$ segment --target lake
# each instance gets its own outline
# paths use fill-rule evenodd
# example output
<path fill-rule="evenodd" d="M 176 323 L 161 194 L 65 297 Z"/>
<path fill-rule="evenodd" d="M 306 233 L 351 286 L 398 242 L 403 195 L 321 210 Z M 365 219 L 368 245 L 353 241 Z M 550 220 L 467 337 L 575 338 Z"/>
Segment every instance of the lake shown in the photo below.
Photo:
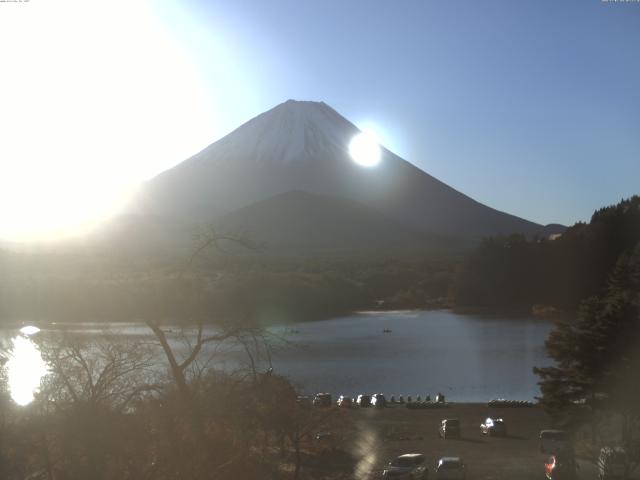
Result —
<path fill-rule="evenodd" d="M 494 316 L 462 315 L 443 310 L 433 311 L 363 313 L 335 319 L 295 325 L 296 333 L 288 336 L 299 346 L 277 352 L 273 360 L 274 370 L 289 377 L 308 393 L 319 391 L 351 395 L 380 392 L 386 395 L 434 395 L 440 391 L 453 401 L 484 401 L 498 397 L 526 400 L 533 400 L 539 393 L 537 378 L 532 371 L 533 366 L 544 366 L 552 363 L 545 353 L 544 343 L 554 323 L 533 318 L 509 318 Z M 382 333 L 386 329 L 390 329 L 391 333 Z"/>
<path fill-rule="evenodd" d="M 485 401 L 498 397 L 532 401 L 539 393 L 537 378 L 532 371 L 532 367 L 552 364 L 544 349 L 544 342 L 554 323 L 534 318 L 459 314 L 444 310 L 429 311 L 365 312 L 328 320 L 271 327 L 271 332 L 286 339 L 286 345 L 279 345 L 272 354 L 274 372 L 289 377 L 302 392 L 309 394 L 321 391 L 354 396 L 360 393 L 383 393 L 387 395 L 433 396 L 442 391 L 450 401 Z M 106 331 L 128 336 L 149 336 L 147 326 L 132 324 L 80 324 L 72 328 L 89 336 Z M 241 359 L 240 352 L 231 350 L 217 355 L 215 364 L 222 368 L 234 368 Z M 18 334 L 16 329 L 1 329 L 0 336 L 6 341 Z M 45 329 L 37 335 L 46 335 L 49 330 Z"/>

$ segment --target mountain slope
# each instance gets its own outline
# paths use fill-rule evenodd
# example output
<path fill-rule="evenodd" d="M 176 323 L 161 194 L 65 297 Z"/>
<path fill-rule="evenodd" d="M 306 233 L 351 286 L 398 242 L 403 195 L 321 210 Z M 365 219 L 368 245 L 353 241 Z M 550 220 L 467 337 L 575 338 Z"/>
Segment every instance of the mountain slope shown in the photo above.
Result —
<path fill-rule="evenodd" d="M 485 206 L 448 186 L 384 148 L 381 163 L 374 168 L 363 168 L 352 161 L 348 153 L 349 141 L 359 130 L 350 122 L 324 103 L 304 102 L 290 100 L 249 121 L 225 137 L 179 165 L 162 173 L 145 184 L 134 205 L 137 212 L 207 221 L 278 194 L 295 190 L 350 199 L 374 209 L 409 228 L 437 234 L 473 238 L 496 234 L 523 233 L 528 235 L 549 233 L 542 226 Z"/>
<path fill-rule="evenodd" d="M 372 209 L 351 200 L 299 191 L 293 191 L 278 195 L 239 209 L 225 216 L 213 225 L 221 231 L 239 233 L 259 243 L 263 243 L 265 252 L 272 253 L 292 252 L 301 253 L 370 253 L 378 251 L 413 252 L 442 247 L 443 242 L 426 234 L 411 230 L 389 219 Z"/>

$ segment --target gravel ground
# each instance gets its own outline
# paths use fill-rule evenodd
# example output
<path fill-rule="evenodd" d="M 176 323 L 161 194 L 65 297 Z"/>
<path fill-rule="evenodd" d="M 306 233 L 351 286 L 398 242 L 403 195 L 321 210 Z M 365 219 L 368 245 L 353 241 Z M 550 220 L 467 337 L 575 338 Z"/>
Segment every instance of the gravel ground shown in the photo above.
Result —
<path fill-rule="evenodd" d="M 550 419 L 540 408 L 489 408 L 484 404 L 453 404 L 445 408 L 418 410 L 408 409 L 400 405 L 393 405 L 383 409 L 354 409 L 338 412 L 341 419 L 340 448 L 349 451 L 357 461 L 354 478 L 360 480 L 380 478 L 385 464 L 395 456 L 406 453 L 424 453 L 428 459 L 430 478 L 434 478 L 434 465 L 439 458 L 445 456 L 461 456 L 467 465 L 467 479 L 544 479 L 544 464 L 548 455 L 539 452 L 539 430 L 552 427 Z M 508 436 L 504 438 L 482 436 L 479 425 L 488 416 L 502 417 L 507 424 Z M 439 422 L 445 418 L 459 418 L 463 435 L 460 439 L 440 440 L 438 433 Z M 597 479 L 596 467 L 586 460 L 580 460 L 578 479 Z"/>

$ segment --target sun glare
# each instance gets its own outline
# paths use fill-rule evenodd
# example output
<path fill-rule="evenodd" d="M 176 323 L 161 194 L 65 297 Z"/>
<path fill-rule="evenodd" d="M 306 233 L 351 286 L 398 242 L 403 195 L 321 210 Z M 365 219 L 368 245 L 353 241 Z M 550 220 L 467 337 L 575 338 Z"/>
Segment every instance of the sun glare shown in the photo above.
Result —
<path fill-rule="evenodd" d="M 350 155 L 355 162 L 361 166 L 370 167 L 377 165 L 380 161 L 381 157 L 381 149 L 379 144 L 374 135 L 368 132 L 362 132 L 354 136 L 349 145 L 349 151 Z"/>
<path fill-rule="evenodd" d="M 48 367 L 46 363 L 43 359 L 37 345 L 25 336 L 20 335 L 13 338 L 9 358 L 4 367 L 6 368 L 8 385 L 11 397 L 16 404 L 23 406 L 27 405 L 33 401 L 35 393 L 39 390 L 41 380 L 48 372 Z"/>
<path fill-rule="evenodd" d="M 147 2 L 134 0 L 119 8 L 108 2 L 65 1 L 56 2 L 35 2 L 3 5 L 0 17 L 0 55 L 5 73 L 0 81 L 0 132 L 0 239 L 25 240 L 44 240 L 71 233 L 89 221 L 107 216 L 123 203 L 138 183 L 195 153 L 209 137 L 215 122 L 205 85 L 196 68 Z"/>

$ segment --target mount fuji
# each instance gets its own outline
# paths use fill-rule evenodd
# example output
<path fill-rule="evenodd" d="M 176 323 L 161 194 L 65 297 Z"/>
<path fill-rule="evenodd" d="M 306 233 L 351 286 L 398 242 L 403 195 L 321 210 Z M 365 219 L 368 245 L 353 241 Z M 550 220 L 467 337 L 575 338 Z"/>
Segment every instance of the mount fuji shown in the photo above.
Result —
<path fill-rule="evenodd" d="M 394 231 L 402 240 L 398 243 L 405 246 L 408 239 L 428 235 L 463 238 L 469 240 L 491 235 L 516 233 L 544 236 L 562 231 L 559 225 L 543 226 L 486 206 L 457 191 L 386 149 L 382 148 L 381 162 L 375 167 L 365 168 L 353 162 L 348 151 L 349 142 L 359 131 L 357 127 L 323 102 L 289 100 L 257 116 L 192 157 L 146 182 L 130 205 L 129 212 L 141 216 L 176 219 L 181 222 L 208 223 L 221 228 L 246 228 L 259 238 L 268 224 L 271 240 L 292 245 L 310 240 L 309 234 L 299 238 L 305 228 L 300 227 L 294 236 L 291 226 L 299 223 L 314 224 L 317 232 L 323 231 L 339 243 L 345 228 L 349 229 L 348 238 L 357 237 L 358 227 L 370 237 L 375 229 L 391 243 Z M 318 223 L 308 222 L 314 215 Z M 297 204 L 296 208 L 286 208 L 291 203 Z M 330 242 L 325 248 L 337 247 Z"/>

